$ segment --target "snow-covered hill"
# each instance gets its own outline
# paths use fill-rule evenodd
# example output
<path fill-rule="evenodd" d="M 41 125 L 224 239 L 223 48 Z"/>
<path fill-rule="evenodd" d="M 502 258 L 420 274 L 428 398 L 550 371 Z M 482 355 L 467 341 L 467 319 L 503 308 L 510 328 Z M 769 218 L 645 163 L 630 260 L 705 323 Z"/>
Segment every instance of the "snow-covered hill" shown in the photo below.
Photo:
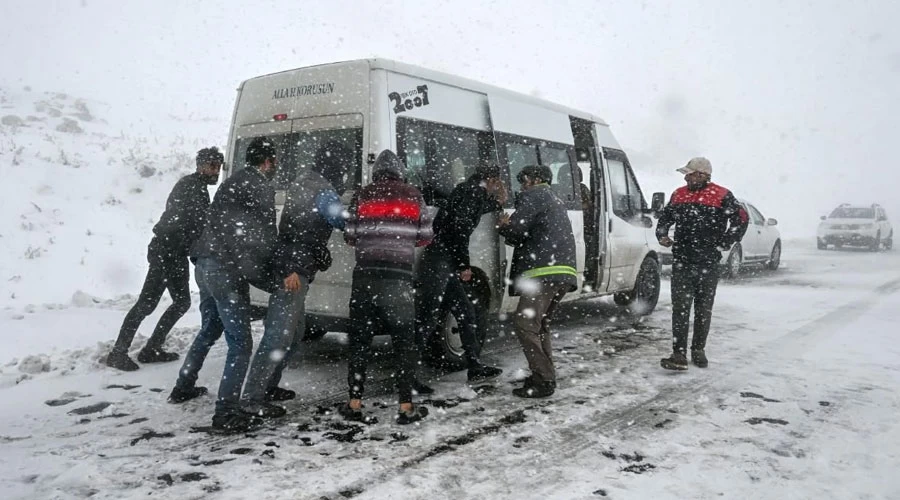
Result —
<path fill-rule="evenodd" d="M 163 111 L 159 116 L 134 116 L 105 104 L 60 93 L 40 92 L 27 88 L 0 88 L 0 274 L 0 305 L 7 316 L 21 314 L 44 303 L 66 304 L 96 297 L 104 300 L 138 292 L 146 269 L 146 249 L 152 226 L 162 212 L 168 192 L 179 177 L 193 171 L 195 151 L 205 146 L 224 146 L 227 123 L 197 119 L 180 119 Z"/>

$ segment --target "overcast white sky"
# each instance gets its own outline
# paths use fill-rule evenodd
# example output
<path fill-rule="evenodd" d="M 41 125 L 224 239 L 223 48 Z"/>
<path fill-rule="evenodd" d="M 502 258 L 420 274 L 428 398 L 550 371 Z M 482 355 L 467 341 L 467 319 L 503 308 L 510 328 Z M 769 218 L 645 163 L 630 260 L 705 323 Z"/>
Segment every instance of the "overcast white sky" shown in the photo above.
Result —
<path fill-rule="evenodd" d="M 694 155 L 707 155 L 714 164 L 714 179 L 756 203 L 766 215 L 779 218 L 789 233 L 813 234 L 818 215 L 842 201 L 883 203 L 900 227 L 900 175 L 894 153 L 900 113 L 900 33 L 900 1 L 677 1 L 555 1 L 351 2 L 181 1 L 9 0 L 0 19 L 0 85 L 29 86 L 101 100 L 132 113 L 137 121 L 160 110 L 221 121 L 223 146 L 238 82 L 251 76 L 307 65 L 376 55 L 450 72 L 536 95 L 604 116 L 639 170 L 671 174 L 671 184 L 647 186 L 669 191 L 683 182 L 673 170 Z"/>

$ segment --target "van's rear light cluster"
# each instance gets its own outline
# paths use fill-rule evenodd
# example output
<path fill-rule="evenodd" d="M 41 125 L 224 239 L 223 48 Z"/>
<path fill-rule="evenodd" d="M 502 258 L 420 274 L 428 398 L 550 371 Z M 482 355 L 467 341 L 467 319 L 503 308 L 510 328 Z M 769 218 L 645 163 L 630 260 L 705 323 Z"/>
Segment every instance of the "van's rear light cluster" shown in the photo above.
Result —
<path fill-rule="evenodd" d="M 283 121 L 287 119 L 288 117 L 288 115 L 283 113 L 281 114 L 276 114 L 273 116 L 273 120 L 276 121 Z"/>

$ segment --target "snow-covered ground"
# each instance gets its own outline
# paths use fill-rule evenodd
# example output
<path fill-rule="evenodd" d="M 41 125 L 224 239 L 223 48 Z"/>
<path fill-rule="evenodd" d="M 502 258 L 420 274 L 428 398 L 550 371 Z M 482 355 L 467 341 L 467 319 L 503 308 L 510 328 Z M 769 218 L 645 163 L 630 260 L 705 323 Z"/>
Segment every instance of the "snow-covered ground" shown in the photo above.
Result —
<path fill-rule="evenodd" d="M 661 370 L 657 362 L 670 348 L 670 300 L 666 289 L 656 313 L 636 324 L 605 299 L 568 304 L 555 328 L 560 385 L 554 397 L 526 402 L 511 396 L 512 380 L 523 376 L 524 359 L 510 335 L 491 342 L 488 357 L 507 370 L 500 381 L 473 390 L 465 386 L 463 372 L 445 374 L 434 381 L 438 392 L 426 403 L 433 412 L 420 426 L 402 427 L 390 422 L 395 406 L 388 385 L 387 356 L 380 356 L 368 405 L 381 421 L 373 426 L 348 425 L 332 414 L 333 405 L 346 397 L 342 336 L 333 334 L 310 346 L 285 379 L 301 396 L 287 405 L 290 415 L 250 435 L 218 436 L 190 432 L 192 426 L 207 425 L 212 409 L 212 395 L 177 407 L 164 402 L 179 367 L 173 363 L 124 374 L 96 364 L 103 346 L 72 341 L 70 351 L 45 352 L 52 369 L 22 380 L 19 365 L 2 366 L 5 387 L 0 391 L 0 498 L 12 498 L 377 498 L 900 498 L 900 480 L 892 475 L 899 465 L 900 431 L 895 416 L 900 407 L 900 349 L 895 340 L 900 312 L 900 252 L 818 251 L 806 240 L 786 243 L 782 270 L 749 274 L 720 286 L 709 348 L 710 367 L 676 374 Z M 40 307 L 23 319 L 1 325 L 24 336 L 39 336 L 40 329 L 63 324 L 90 340 L 96 328 L 114 329 L 130 303 L 125 299 L 50 309 Z M 218 345 L 201 373 L 201 383 L 215 389 L 224 361 L 224 346 Z M 171 347 L 183 351 L 199 320 L 194 310 L 170 338 Z M 378 353 L 388 354 L 388 346 L 380 343 Z"/>

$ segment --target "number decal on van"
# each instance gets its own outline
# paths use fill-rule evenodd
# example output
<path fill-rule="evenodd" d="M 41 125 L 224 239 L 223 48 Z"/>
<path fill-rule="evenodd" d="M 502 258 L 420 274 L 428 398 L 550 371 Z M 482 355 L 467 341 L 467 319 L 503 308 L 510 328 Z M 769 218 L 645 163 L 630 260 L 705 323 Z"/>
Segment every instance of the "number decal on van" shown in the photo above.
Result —
<path fill-rule="evenodd" d="M 428 89 L 427 85 L 418 85 L 416 89 L 405 92 L 401 94 L 397 92 L 392 92 L 387 96 L 394 104 L 393 109 L 395 113 L 402 113 L 411 110 L 416 107 L 420 107 L 429 105 L 428 93 Z"/>

